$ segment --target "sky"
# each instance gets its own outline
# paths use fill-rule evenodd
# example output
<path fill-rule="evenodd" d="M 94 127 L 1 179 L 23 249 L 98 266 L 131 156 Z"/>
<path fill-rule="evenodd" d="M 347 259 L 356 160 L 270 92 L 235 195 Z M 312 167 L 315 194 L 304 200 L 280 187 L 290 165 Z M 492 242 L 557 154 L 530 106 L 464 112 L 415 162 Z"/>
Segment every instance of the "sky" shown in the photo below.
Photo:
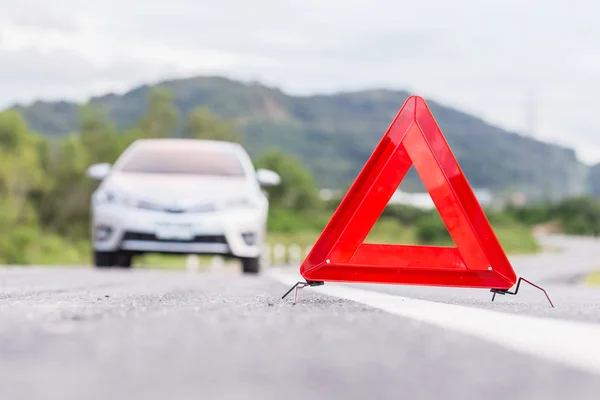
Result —
<path fill-rule="evenodd" d="M 98 3 L 87 0 L 0 0 L 0 109 L 18 102 L 27 104 L 35 100 L 82 100 L 109 92 L 121 93 L 138 85 L 172 78 L 202 75 L 219 75 L 242 80 L 257 80 L 296 95 L 376 88 L 405 90 L 476 115 L 495 125 L 573 148 L 585 163 L 600 163 L 600 125 L 597 109 L 600 105 L 600 3 L 592 0 L 408 0 L 104 0 Z"/>

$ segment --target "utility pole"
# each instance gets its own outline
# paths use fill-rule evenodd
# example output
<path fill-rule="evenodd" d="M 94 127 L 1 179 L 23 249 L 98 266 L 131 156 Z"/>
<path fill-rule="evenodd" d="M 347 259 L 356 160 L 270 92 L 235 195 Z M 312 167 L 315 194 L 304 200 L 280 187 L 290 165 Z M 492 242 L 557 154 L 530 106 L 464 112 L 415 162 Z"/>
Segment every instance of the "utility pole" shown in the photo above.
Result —
<path fill-rule="evenodd" d="M 530 137 L 535 138 L 538 131 L 537 121 L 538 107 L 537 90 L 532 86 L 526 90 L 525 99 L 525 131 Z M 552 184 L 547 183 L 543 173 L 537 177 L 540 179 L 542 193 L 539 193 L 540 199 L 545 200 L 551 200 L 553 196 Z M 531 156 L 537 159 L 538 165 L 542 166 L 544 162 L 542 154 L 532 155 Z"/>
<path fill-rule="evenodd" d="M 525 121 L 526 130 L 529 135 L 534 136 L 537 128 L 536 124 L 537 114 L 537 94 L 535 89 L 529 89 L 527 102 L 526 109 L 526 123 Z"/>

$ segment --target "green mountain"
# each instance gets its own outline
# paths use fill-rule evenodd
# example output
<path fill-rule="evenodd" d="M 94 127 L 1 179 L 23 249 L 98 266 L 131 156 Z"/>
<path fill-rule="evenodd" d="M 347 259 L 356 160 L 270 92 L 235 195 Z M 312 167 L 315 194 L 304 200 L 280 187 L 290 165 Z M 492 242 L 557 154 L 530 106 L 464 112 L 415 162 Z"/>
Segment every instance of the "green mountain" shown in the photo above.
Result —
<path fill-rule="evenodd" d="M 600 197 L 600 164 L 596 164 L 590 168 L 589 175 L 589 188 L 590 194 L 596 197 Z"/>
<path fill-rule="evenodd" d="M 353 180 L 409 94 L 403 91 L 381 90 L 370 90 L 306 96 L 291 96 L 278 89 L 265 86 L 259 83 L 245 83 L 219 77 L 196 77 L 165 81 L 157 84 L 172 89 L 175 103 L 183 117 L 198 105 L 205 105 L 217 115 L 235 121 L 244 135 L 244 142 L 251 155 L 257 155 L 267 147 L 276 146 L 294 154 L 313 172 L 323 187 L 339 188 L 347 185 Z M 533 197 L 548 197 L 557 198 L 582 192 L 586 186 L 588 168 L 579 161 L 572 149 L 550 144 L 501 129 L 473 116 L 428 100 L 431 109 L 472 186 L 489 189 L 496 193 L 519 190 Z M 67 102 L 37 102 L 27 106 L 17 105 L 33 129 L 48 135 L 61 135 L 78 130 L 79 104 Z M 145 110 L 150 86 L 146 85 L 134 89 L 122 95 L 110 94 L 89 100 L 108 110 L 119 127 L 126 128 L 135 123 Z M 402 188 L 406 190 L 422 188 L 413 169 Z"/>

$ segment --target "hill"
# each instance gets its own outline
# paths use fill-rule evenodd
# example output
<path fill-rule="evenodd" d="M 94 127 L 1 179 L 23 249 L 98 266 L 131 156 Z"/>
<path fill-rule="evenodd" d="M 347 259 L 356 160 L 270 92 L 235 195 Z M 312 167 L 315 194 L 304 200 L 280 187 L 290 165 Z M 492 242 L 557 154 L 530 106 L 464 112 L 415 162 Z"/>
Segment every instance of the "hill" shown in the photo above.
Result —
<path fill-rule="evenodd" d="M 590 168 L 589 175 L 589 188 L 590 194 L 596 197 L 600 197 L 600 164 L 596 164 Z"/>
<path fill-rule="evenodd" d="M 353 180 L 399 109 L 410 93 L 402 91 L 376 90 L 337 93 L 329 95 L 291 96 L 278 89 L 265 86 L 259 83 L 246 83 L 219 77 L 196 77 L 165 81 L 157 84 L 172 89 L 176 106 L 184 117 L 197 105 L 205 105 L 217 115 L 235 121 L 244 135 L 244 142 L 250 153 L 254 155 L 271 146 L 277 146 L 296 155 L 315 175 L 322 186 L 336 188 L 345 186 Z M 581 193 L 586 184 L 587 167 L 580 163 L 572 149 L 546 143 L 493 126 L 480 119 L 428 99 L 433 114 L 441 127 L 469 180 L 474 187 L 487 188 L 497 193 L 519 189 L 534 198 L 543 195 L 555 198 Z M 44 134 L 58 136 L 78 129 L 79 104 L 67 102 L 37 102 L 27 106 L 17 105 L 33 129 Z M 144 85 L 122 95 L 110 94 L 90 99 L 92 103 L 99 104 L 108 110 L 119 127 L 126 128 L 136 122 L 144 112 L 150 85 Z M 406 190 L 421 188 L 420 183 L 413 170 L 407 183 L 401 187 Z"/>

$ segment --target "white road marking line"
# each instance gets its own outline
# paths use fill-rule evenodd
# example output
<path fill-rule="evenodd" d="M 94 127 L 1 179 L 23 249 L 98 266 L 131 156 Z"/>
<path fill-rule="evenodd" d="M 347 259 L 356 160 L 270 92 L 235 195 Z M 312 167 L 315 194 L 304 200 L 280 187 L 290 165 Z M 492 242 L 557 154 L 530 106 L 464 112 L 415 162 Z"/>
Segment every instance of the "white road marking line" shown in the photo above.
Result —
<path fill-rule="evenodd" d="M 508 349 L 556 362 L 591 373 L 600 374 L 600 325 L 563 320 L 504 313 L 496 311 L 409 298 L 337 285 L 327 282 L 324 286 L 302 289 L 361 303 L 393 314 L 421 321 L 474 336 L 500 345 Z M 301 279 L 291 274 L 272 270 L 267 274 L 274 279 L 291 286 Z"/>

